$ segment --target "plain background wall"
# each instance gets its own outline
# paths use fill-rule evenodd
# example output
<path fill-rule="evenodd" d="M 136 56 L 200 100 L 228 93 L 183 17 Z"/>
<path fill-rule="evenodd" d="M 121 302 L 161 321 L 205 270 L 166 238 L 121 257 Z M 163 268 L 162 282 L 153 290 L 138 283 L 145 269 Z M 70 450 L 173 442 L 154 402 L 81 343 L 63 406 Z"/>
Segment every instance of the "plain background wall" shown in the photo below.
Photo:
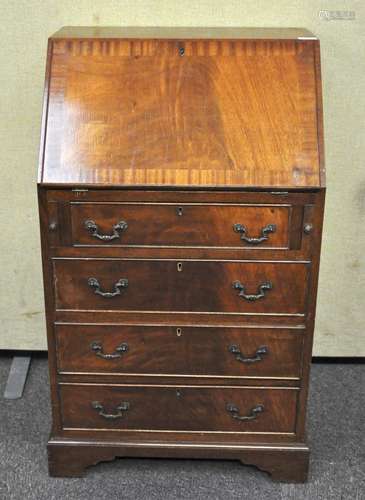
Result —
<path fill-rule="evenodd" d="M 321 38 L 327 178 L 327 197 L 314 354 L 322 356 L 365 356 L 365 280 L 364 276 L 365 222 L 365 176 L 364 172 L 365 144 L 364 130 L 365 120 L 365 5 L 363 1 L 277 0 L 273 2 L 254 0 L 206 0 L 200 1 L 174 0 L 121 0 L 117 1 L 85 0 L 1 0 L 0 93 L 0 135 L 1 139 L 0 156 L 0 349 L 45 349 L 46 345 L 36 191 L 36 179 L 47 37 L 64 25 L 147 26 L 233 26 L 306 27 Z M 325 21 L 320 18 L 320 10 L 355 10 L 356 20 Z"/>

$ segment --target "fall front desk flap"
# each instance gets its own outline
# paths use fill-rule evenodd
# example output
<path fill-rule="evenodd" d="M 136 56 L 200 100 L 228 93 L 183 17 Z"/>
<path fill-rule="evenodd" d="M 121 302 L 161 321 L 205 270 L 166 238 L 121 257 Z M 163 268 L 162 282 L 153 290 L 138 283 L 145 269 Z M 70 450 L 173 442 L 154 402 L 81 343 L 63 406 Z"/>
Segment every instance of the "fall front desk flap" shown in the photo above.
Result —
<path fill-rule="evenodd" d="M 50 39 L 47 68 L 42 150 L 39 181 L 44 184 L 143 186 L 317 188 L 323 186 L 322 164 L 319 42 L 308 31 L 290 30 L 209 29 L 205 30 L 161 29 L 71 29 L 62 30 Z"/>

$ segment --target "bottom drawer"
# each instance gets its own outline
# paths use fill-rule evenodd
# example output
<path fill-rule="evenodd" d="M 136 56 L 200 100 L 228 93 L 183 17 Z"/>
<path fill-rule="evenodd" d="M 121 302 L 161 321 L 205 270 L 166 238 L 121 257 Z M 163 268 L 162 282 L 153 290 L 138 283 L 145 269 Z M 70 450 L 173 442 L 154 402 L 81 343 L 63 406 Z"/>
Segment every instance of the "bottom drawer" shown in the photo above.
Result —
<path fill-rule="evenodd" d="M 60 385 L 63 426 L 64 430 L 153 430 L 209 432 L 266 433 L 295 433 L 296 407 L 299 390 L 295 388 L 217 387 L 187 386 L 137 386 L 64 383 Z"/>

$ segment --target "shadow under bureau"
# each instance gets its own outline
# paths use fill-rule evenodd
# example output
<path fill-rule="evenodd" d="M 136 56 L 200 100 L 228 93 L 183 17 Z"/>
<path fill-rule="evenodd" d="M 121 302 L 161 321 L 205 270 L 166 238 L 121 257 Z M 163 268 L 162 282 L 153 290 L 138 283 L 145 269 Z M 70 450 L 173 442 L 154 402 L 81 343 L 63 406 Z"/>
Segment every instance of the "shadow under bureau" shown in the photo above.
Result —
<path fill-rule="evenodd" d="M 50 475 L 79 476 L 87 466 L 118 457 L 167 457 L 237 459 L 269 472 L 275 480 L 304 481 L 307 477 L 309 454 L 305 436 L 305 419 L 314 322 L 325 189 L 324 184 L 319 43 L 308 31 L 295 29 L 63 28 L 49 40 L 38 187 L 51 387 L 53 424 L 48 446 Z"/>

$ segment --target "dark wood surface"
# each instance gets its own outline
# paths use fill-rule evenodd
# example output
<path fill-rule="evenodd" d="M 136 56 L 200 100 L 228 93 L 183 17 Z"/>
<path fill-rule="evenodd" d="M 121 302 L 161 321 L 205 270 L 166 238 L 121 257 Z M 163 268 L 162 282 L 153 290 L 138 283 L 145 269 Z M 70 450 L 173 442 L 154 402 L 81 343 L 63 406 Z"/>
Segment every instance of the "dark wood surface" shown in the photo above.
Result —
<path fill-rule="evenodd" d="M 55 328 L 58 351 L 58 369 L 60 373 L 112 374 L 128 374 L 183 375 L 222 376 L 239 377 L 284 378 L 299 379 L 301 374 L 301 356 L 303 340 L 303 330 L 290 329 L 255 329 L 243 328 L 150 326 L 57 324 Z M 267 352 L 261 355 L 256 353 L 264 346 Z M 232 346 L 239 347 L 240 354 L 233 352 Z M 125 351 L 117 349 L 123 345 L 127 346 Z M 95 344 L 100 345 L 102 349 L 95 349 Z M 113 358 L 103 356 L 113 355 Z"/>
<path fill-rule="evenodd" d="M 71 204 L 72 241 L 73 245 L 96 245 L 100 246 L 117 245 L 179 246 L 188 247 L 200 246 L 217 247 L 258 248 L 279 248 L 286 249 L 289 245 L 289 217 L 291 213 L 291 206 L 258 206 L 254 205 L 244 206 L 223 204 L 219 205 L 207 204 L 196 205 L 180 204 L 145 204 L 76 202 Z M 126 222 L 128 226 L 125 230 L 117 231 L 118 237 L 112 240 L 102 240 L 96 237 L 84 224 L 91 219 L 98 225 L 98 236 L 108 236 L 113 235 L 113 227 L 121 221 Z M 275 225 L 275 231 L 267 233 L 267 240 L 258 243 L 242 240 L 241 235 L 250 238 L 262 238 L 262 230 L 269 225 Z M 235 224 L 245 225 L 246 233 L 240 233 L 233 229 Z"/>
<path fill-rule="evenodd" d="M 205 258 L 236 259 L 245 258 L 254 260 L 263 258 L 290 260 L 307 259 L 313 250 L 313 240 L 317 231 L 313 223 L 317 206 L 318 193 L 309 192 L 305 193 L 277 192 L 212 192 L 103 190 L 51 190 L 47 193 L 49 218 L 53 228 L 49 233 L 49 240 L 55 256 L 148 257 Z M 275 231 L 267 233 L 267 239 L 255 244 L 244 241 L 242 237 L 255 238 L 262 237 L 262 230 L 271 224 L 275 224 Z M 97 226 L 97 235 L 102 236 L 117 235 L 113 240 L 96 238 L 85 226 L 86 221 L 93 221 Z M 245 234 L 234 231 L 234 224 L 242 224 L 246 229 Z M 121 221 L 129 226 L 115 232 L 113 226 Z M 303 223 L 312 224 L 313 228 L 309 234 L 303 233 Z"/>
<path fill-rule="evenodd" d="M 239 444 L 222 446 L 213 444 L 209 445 L 198 445 L 192 442 L 180 442 L 180 447 L 163 446 L 159 443 L 124 441 L 115 442 L 115 441 L 106 442 L 81 440 L 51 439 L 48 444 L 49 470 L 52 477 L 79 477 L 84 475 L 86 468 L 97 463 L 110 461 L 118 457 L 145 457 L 215 459 L 232 459 L 239 460 L 244 464 L 253 465 L 261 470 L 269 473 L 274 481 L 289 482 L 303 482 L 307 480 L 309 463 L 309 448 L 302 444 L 284 445 L 249 445 Z"/>
<path fill-rule="evenodd" d="M 309 453 L 305 441 L 305 419 L 314 324 L 324 203 L 324 165 L 319 42 L 306 30 L 204 29 L 150 28 L 142 33 L 140 28 L 66 28 L 51 38 L 48 51 L 39 175 L 39 199 L 53 423 L 48 449 L 50 473 L 55 476 L 79 476 L 88 465 L 120 456 L 140 456 L 237 459 L 267 471 L 277 480 L 303 481 L 307 478 Z M 263 227 L 274 223 L 277 230 L 255 246 L 243 241 L 232 225 L 244 224 L 247 237 L 259 237 Z M 87 284 L 90 276 L 99 280 L 102 291 L 112 292 L 119 278 L 128 278 L 128 287 L 112 298 L 103 297 Z M 273 288 L 255 301 L 246 301 L 232 285 L 237 279 L 245 286 L 245 294 L 259 294 L 259 285 L 270 280 Z M 118 234 L 113 240 L 96 238 L 84 223 L 93 220 L 100 235 Z M 121 231 L 112 227 L 122 220 L 129 225 Z M 122 402 L 129 402 L 129 409 L 117 410 Z M 252 362 L 237 359 L 237 351 Z M 233 418 L 254 415 L 252 420 Z M 261 404 L 263 412 L 251 412 Z M 230 402 L 237 410 L 226 411 Z"/>
<path fill-rule="evenodd" d="M 298 390 L 294 388 L 284 388 L 265 389 L 251 387 L 247 389 L 238 387 L 228 388 L 198 386 L 190 387 L 180 386 L 176 387 L 111 385 L 93 384 L 61 384 L 60 389 L 64 430 L 95 429 L 101 432 L 105 429 L 121 431 L 126 430 L 193 431 L 249 433 L 263 432 L 274 433 L 295 433 L 295 421 Z M 239 417 L 252 416 L 252 409 L 262 404 L 263 410 L 253 420 L 243 421 L 233 417 L 227 408 L 230 403 L 237 407 Z M 123 403 L 128 403 L 129 407 L 120 418 L 110 418 L 110 415 L 118 415 L 118 406 Z M 106 417 L 100 415 L 98 409 L 94 409 L 92 405 L 95 401 L 99 402 Z"/>
<path fill-rule="evenodd" d="M 88 187 L 73 187 L 60 185 L 51 187 L 47 186 L 45 196 L 48 202 L 128 202 L 133 203 L 138 202 L 184 203 L 188 204 L 197 203 L 214 204 L 218 203 L 222 204 L 277 205 L 287 204 L 294 205 L 315 205 L 319 190 L 285 190 L 275 189 L 266 191 L 261 189 L 234 189 L 226 190 L 216 186 L 209 190 L 198 188 L 185 189 L 181 188 L 162 190 L 156 187 L 147 189 L 136 188 L 134 189 L 115 186 L 105 189 L 96 186 Z"/>
<path fill-rule="evenodd" d="M 74 323 L 76 322 L 94 324 L 105 324 L 107 319 L 107 323 L 112 324 L 151 325 L 171 325 L 176 327 L 187 326 L 216 326 L 239 327 L 243 326 L 273 328 L 296 328 L 304 329 L 308 320 L 305 315 L 292 315 L 269 313 L 271 314 L 247 314 L 237 313 L 223 314 L 201 313 L 197 312 L 193 314 L 189 313 L 173 312 L 149 312 L 145 310 L 140 312 L 132 311 L 128 311 L 108 310 L 107 317 L 104 310 L 55 310 L 52 316 L 57 323 Z"/>
<path fill-rule="evenodd" d="M 56 292 L 56 310 L 105 310 L 187 312 L 232 313 L 249 314 L 305 314 L 308 279 L 310 265 L 298 262 L 291 263 L 243 262 L 152 260 L 86 259 L 66 259 L 58 258 L 53 260 Z M 100 285 L 102 293 L 114 292 L 116 283 L 121 279 L 128 279 L 128 287 L 120 290 L 120 295 L 107 298 L 95 293 L 95 289 L 88 284 L 89 278 L 96 278 Z M 259 295 L 259 286 L 268 282 L 272 284 L 272 289 L 264 291 L 263 297 L 253 301 L 247 300 L 240 296 L 240 290 L 234 289 L 233 284 L 238 280 L 245 288 L 245 293 L 249 295 Z"/>

